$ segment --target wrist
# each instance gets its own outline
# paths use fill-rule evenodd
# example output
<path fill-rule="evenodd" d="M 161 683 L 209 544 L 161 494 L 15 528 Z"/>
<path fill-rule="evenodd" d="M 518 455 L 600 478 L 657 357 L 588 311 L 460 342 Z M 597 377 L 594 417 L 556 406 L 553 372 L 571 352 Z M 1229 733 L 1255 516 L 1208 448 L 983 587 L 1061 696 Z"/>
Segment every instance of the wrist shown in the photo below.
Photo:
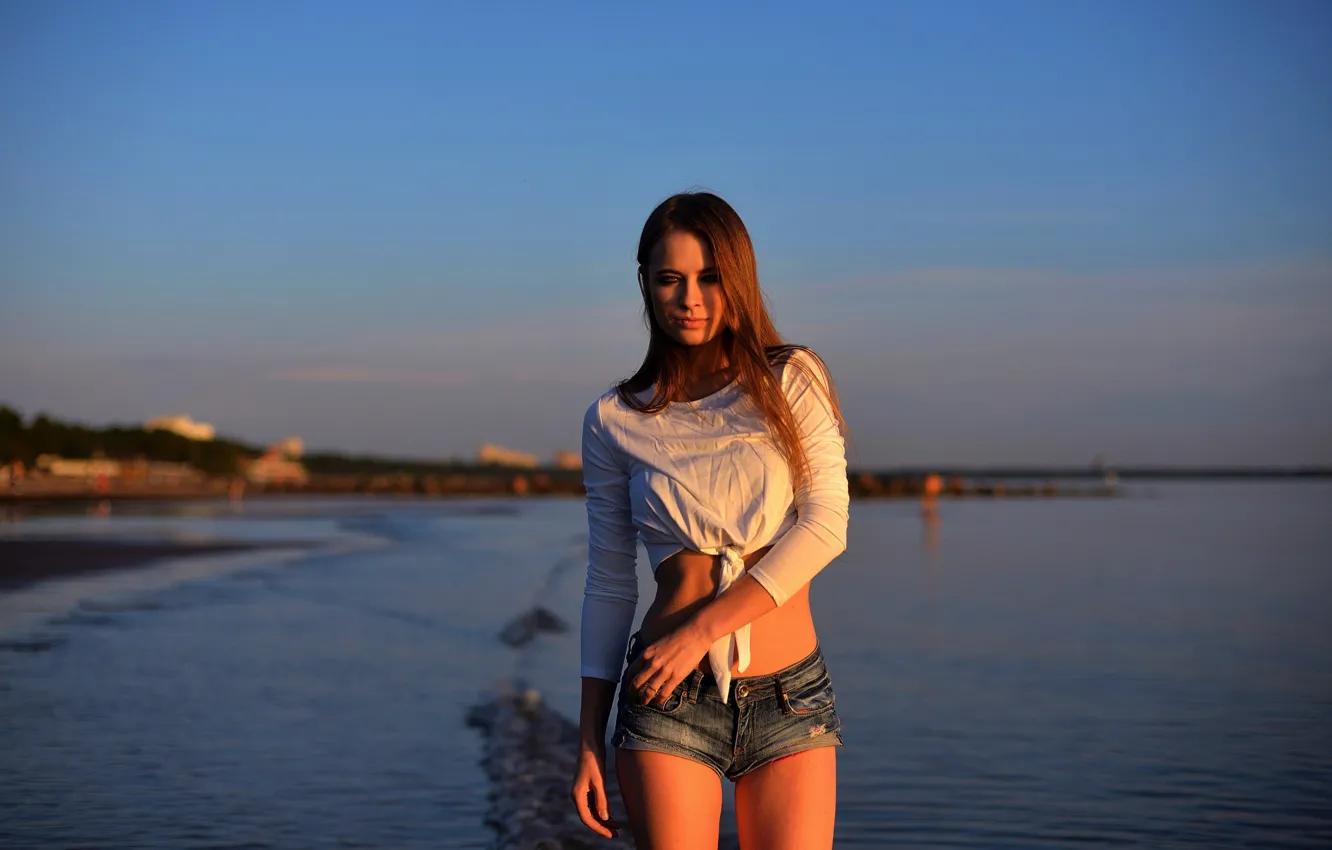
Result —
<path fill-rule="evenodd" d="M 580 752 L 587 752 L 604 753 L 606 748 L 604 729 L 600 735 L 596 731 L 580 730 Z"/>
<path fill-rule="evenodd" d="M 710 646 L 717 639 L 712 632 L 714 624 L 705 609 L 696 615 L 684 624 L 683 629 L 691 642 Z"/>

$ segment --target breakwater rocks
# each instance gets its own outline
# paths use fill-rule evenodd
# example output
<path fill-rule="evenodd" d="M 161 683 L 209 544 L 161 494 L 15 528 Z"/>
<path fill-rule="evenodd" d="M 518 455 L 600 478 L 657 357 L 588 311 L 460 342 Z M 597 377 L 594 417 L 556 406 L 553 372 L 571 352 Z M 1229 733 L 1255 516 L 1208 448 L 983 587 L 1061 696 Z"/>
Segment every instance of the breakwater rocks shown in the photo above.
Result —
<path fill-rule="evenodd" d="M 469 710 L 466 723 L 481 730 L 485 737 L 482 765 L 490 781 L 487 824 L 496 830 L 495 850 L 593 850 L 597 848 L 633 848 L 626 825 L 615 840 L 598 836 L 580 822 L 569 796 L 579 744 L 577 725 L 544 704 L 539 693 L 518 683 L 500 687 L 495 693 Z M 608 802 L 612 815 L 623 821 L 625 809 L 613 781 L 613 769 L 608 765 Z"/>
<path fill-rule="evenodd" d="M 516 648 L 525 646 L 530 643 L 541 633 L 562 633 L 568 631 L 568 626 L 562 618 L 545 608 L 538 605 L 508 623 L 500 633 L 500 639 L 509 646 Z"/>

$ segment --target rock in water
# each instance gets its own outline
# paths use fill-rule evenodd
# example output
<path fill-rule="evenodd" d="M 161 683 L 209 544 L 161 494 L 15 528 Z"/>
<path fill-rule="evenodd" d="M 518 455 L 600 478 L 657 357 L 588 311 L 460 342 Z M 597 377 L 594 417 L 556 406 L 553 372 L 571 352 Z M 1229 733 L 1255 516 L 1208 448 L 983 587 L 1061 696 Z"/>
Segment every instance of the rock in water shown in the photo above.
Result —
<path fill-rule="evenodd" d="M 508 623 L 500 633 L 500 639 L 509 646 L 520 647 L 529 643 L 541 632 L 561 633 L 568 630 L 568 624 L 557 615 L 542 606 L 536 606 Z"/>
<path fill-rule="evenodd" d="M 578 818 L 569 795 L 580 740 L 576 725 L 544 704 L 538 692 L 520 685 L 503 687 L 496 695 L 468 710 L 467 724 L 481 729 L 486 737 L 482 764 L 491 784 L 486 822 L 496 830 L 495 850 L 576 850 L 600 848 L 632 848 L 623 804 L 613 778 L 613 769 L 608 764 L 607 793 L 611 814 L 623 824 L 618 838 L 607 840 L 590 831 Z"/>

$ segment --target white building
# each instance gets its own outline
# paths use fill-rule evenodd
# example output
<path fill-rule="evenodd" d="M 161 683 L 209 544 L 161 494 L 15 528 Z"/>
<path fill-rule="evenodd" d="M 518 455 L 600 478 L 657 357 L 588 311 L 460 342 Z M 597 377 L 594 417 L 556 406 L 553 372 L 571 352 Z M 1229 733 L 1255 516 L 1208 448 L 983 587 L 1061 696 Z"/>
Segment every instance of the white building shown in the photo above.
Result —
<path fill-rule="evenodd" d="M 483 444 L 478 451 L 478 462 L 483 465 L 494 465 L 523 468 L 536 468 L 539 464 L 539 460 L 535 455 L 505 448 L 494 444 Z"/>
<path fill-rule="evenodd" d="M 68 459 L 52 454 L 38 455 L 36 462 L 37 467 L 55 477 L 92 479 L 99 477 L 115 478 L 121 476 L 122 470 L 120 462 L 101 458 L 87 459 Z"/>
<path fill-rule="evenodd" d="M 203 441 L 214 440 L 216 432 L 214 426 L 208 423 L 196 422 L 187 414 L 158 417 L 147 421 L 144 426 L 146 430 L 167 430 L 192 440 Z"/>
<path fill-rule="evenodd" d="M 283 484 L 304 485 L 308 483 L 310 477 L 302 464 L 297 461 L 288 459 L 273 451 L 252 461 L 244 472 L 249 481 L 259 484 Z"/>
<path fill-rule="evenodd" d="M 245 471 L 246 476 L 251 482 L 261 484 L 283 484 L 304 485 L 309 482 L 309 475 L 300 460 L 304 448 L 302 440 L 298 437 L 290 436 L 277 443 L 269 446 L 264 455 L 250 462 Z"/>
<path fill-rule="evenodd" d="M 582 461 L 580 452 L 564 451 L 557 451 L 554 456 L 554 461 L 556 468 L 566 470 L 582 469 Z"/>

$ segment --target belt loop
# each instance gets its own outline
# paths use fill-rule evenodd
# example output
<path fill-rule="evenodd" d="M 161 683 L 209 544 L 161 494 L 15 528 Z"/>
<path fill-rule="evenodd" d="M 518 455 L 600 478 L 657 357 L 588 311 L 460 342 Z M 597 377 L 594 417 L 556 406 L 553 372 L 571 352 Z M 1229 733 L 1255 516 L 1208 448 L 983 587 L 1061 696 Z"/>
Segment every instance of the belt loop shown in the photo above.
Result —
<path fill-rule="evenodd" d="M 701 683 L 703 676 L 701 671 L 695 670 L 689 675 L 687 688 L 689 701 L 692 705 L 696 703 L 701 691 Z"/>

